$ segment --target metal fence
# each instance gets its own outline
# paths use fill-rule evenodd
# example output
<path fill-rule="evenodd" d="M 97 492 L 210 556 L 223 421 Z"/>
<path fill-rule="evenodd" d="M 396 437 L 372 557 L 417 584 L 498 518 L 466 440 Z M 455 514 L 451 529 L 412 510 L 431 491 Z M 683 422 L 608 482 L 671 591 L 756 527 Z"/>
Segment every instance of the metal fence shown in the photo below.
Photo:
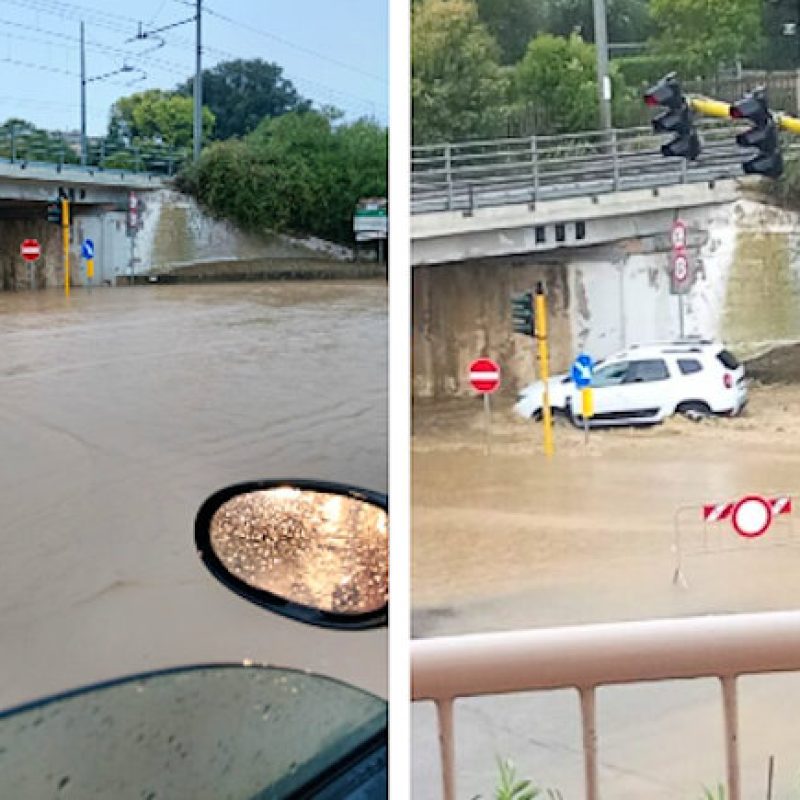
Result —
<path fill-rule="evenodd" d="M 520 692 L 574 689 L 580 694 L 585 780 L 587 800 L 599 799 L 598 736 L 596 721 L 596 692 L 599 687 L 655 681 L 709 678 L 719 678 L 724 722 L 727 775 L 727 800 L 742 800 L 740 767 L 737 677 L 741 676 L 800 671 L 800 611 L 606 624 L 419 640 L 412 642 L 412 701 L 434 701 L 437 712 L 445 800 L 456 800 L 456 756 L 454 744 L 454 702 L 459 698 Z"/>
<path fill-rule="evenodd" d="M 163 145 L 149 145 L 145 147 L 130 146 L 105 138 L 89 138 L 87 145 L 86 166 L 103 170 L 123 170 L 129 172 L 145 173 L 171 176 L 177 172 L 190 155 L 187 149 L 178 149 Z M 8 163 L 53 164 L 61 169 L 81 166 L 80 140 L 76 137 L 58 133 L 36 131 L 11 125 L 0 130 L 0 161 Z"/>
<path fill-rule="evenodd" d="M 715 179 L 742 175 L 741 166 L 753 153 L 735 145 L 735 134 L 747 126 L 723 121 L 704 121 L 697 124 L 702 142 L 702 152 L 695 162 L 661 156 L 660 147 L 669 137 L 653 134 L 651 127 L 645 127 L 555 136 L 533 136 L 412 147 L 411 184 L 412 213 L 452 210 L 471 211 L 478 207 L 527 202 Z M 800 142 L 786 137 L 784 149 L 788 156 L 800 149 Z"/>

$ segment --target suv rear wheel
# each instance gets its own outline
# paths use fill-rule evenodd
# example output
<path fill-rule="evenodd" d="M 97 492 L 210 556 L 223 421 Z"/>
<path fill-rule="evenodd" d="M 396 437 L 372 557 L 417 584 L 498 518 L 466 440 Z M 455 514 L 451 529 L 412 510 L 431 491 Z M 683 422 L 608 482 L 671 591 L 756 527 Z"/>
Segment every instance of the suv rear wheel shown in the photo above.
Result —
<path fill-rule="evenodd" d="M 681 414 L 688 419 L 697 422 L 710 416 L 712 412 L 707 403 L 700 401 L 686 401 L 679 404 L 676 409 L 676 412 Z"/>

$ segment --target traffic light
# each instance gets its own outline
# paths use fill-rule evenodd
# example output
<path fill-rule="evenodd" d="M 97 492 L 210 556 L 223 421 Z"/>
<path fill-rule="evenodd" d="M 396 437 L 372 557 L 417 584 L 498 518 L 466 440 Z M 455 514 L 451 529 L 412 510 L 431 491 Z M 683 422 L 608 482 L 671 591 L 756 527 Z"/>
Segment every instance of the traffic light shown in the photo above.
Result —
<path fill-rule="evenodd" d="M 62 214 L 61 203 L 60 200 L 48 204 L 47 209 L 47 221 L 53 223 L 60 225 L 62 224 Z"/>
<path fill-rule="evenodd" d="M 511 300 L 512 312 L 513 332 L 535 337 L 535 322 L 533 298 L 532 292 L 512 296 Z"/>
<path fill-rule="evenodd" d="M 756 174 L 776 178 L 783 173 L 783 158 L 781 153 L 777 125 L 769 109 L 766 92 L 762 87 L 750 93 L 730 106 L 729 115 L 735 119 L 746 119 L 752 123 L 752 127 L 736 136 L 736 143 L 743 147 L 757 148 L 759 152 L 751 159 L 743 163 L 743 169 L 746 174 Z"/>
<path fill-rule="evenodd" d="M 681 157 L 694 161 L 699 155 L 701 148 L 700 140 L 693 123 L 693 114 L 674 73 L 670 73 L 644 93 L 644 102 L 649 106 L 660 106 L 666 109 L 652 119 L 652 127 L 655 132 L 676 134 L 674 138 L 661 147 L 662 155 Z"/>

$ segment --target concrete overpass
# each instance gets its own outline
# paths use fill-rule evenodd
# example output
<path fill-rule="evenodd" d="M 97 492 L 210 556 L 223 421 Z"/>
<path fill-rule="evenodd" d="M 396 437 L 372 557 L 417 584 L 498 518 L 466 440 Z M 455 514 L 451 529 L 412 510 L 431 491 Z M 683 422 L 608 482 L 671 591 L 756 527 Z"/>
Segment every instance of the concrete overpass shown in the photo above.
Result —
<path fill-rule="evenodd" d="M 419 397 L 469 392 L 466 367 L 473 358 L 486 354 L 500 361 L 505 373 L 504 387 L 511 392 L 537 375 L 529 339 L 512 334 L 509 296 L 544 283 L 549 301 L 553 367 L 564 370 L 580 349 L 602 358 L 633 343 L 669 339 L 683 334 L 722 337 L 741 350 L 800 337 L 800 218 L 767 202 L 740 173 L 744 152 L 734 145 L 731 127 L 706 126 L 702 159 L 689 165 L 660 157 L 660 138 L 641 132 L 609 142 L 589 134 L 551 143 L 547 158 L 530 139 L 447 146 L 446 165 L 416 151 L 412 177 L 413 352 L 414 388 Z M 671 225 L 677 216 L 687 223 L 692 288 L 684 298 L 671 295 Z"/>
<path fill-rule="evenodd" d="M 552 251 L 561 248 L 590 247 L 661 230 L 661 219 L 672 210 L 729 202 L 737 192 L 736 180 L 742 178 L 741 164 L 750 152 L 735 145 L 735 134 L 743 125 L 706 121 L 699 125 L 703 150 L 695 162 L 661 156 L 660 147 L 665 138 L 645 128 L 437 145 L 415 147 L 412 156 L 412 264 L 416 266 L 460 262 L 467 259 Z M 790 157 L 800 153 L 800 142 L 786 141 L 783 149 Z"/>
<path fill-rule="evenodd" d="M 96 167 L 24 162 L 0 162 L 0 287 L 7 290 L 34 286 L 43 287 L 63 284 L 62 244 L 58 227 L 46 222 L 46 206 L 62 195 L 70 199 L 71 206 L 72 236 L 70 249 L 72 278 L 78 286 L 81 282 L 80 246 L 85 237 L 93 239 L 97 246 L 96 283 L 112 282 L 123 265 L 136 266 L 135 243 L 126 237 L 125 219 L 130 191 L 134 191 L 145 203 L 148 194 L 164 188 L 167 184 L 163 176 L 119 170 L 106 170 Z M 42 243 L 43 257 L 33 268 L 23 264 L 19 256 L 19 243 L 26 238 L 36 238 Z"/>

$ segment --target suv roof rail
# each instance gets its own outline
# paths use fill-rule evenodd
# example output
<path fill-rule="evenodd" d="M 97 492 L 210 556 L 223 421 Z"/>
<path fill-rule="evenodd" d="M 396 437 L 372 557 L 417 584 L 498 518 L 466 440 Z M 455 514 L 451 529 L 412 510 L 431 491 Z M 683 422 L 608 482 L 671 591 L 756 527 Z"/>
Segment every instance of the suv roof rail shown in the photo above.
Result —
<path fill-rule="evenodd" d="M 711 345 L 720 344 L 716 340 L 698 337 L 686 337 L 667 340 L 663 340 L 644 343 L 634 343 L 630 345 L 625 349 L 635 349 L 645 347 L 685 346 Z"/>

